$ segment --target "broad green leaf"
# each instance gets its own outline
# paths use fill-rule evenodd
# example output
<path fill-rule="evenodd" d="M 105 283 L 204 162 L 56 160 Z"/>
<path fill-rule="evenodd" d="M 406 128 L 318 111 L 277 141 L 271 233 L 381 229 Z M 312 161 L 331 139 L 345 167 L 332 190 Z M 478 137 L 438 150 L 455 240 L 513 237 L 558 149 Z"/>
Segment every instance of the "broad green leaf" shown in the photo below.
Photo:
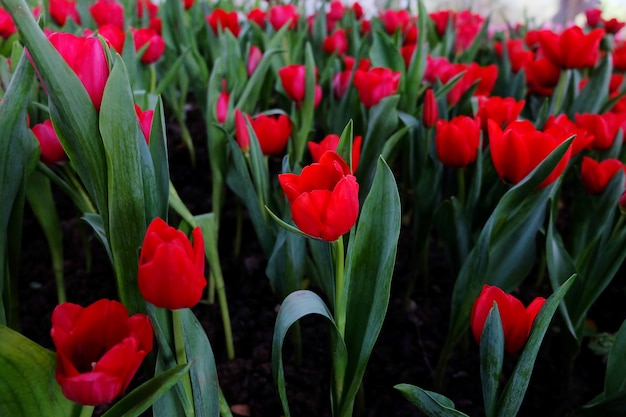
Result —
<path fill-rule="evenodd" d="M 497 304 L 494 305 L 488 314 L 480 341 L 480 368 L 483 396 L 486 416 L 490 417 L 494 415 L 498 398 L 498 392 L 502 370 L 504 355 L 504 336 L 502 323 L 498 309 Z"/>
<path fill-rule="evenodd" d="M 70 415 L 75 404 L 64 397 L 60 387 L 55 378 L 56 359 L 54 354 L 7 327 L 0 325 L 0 369 L 2 369 L 2 378 L 0 378 L 0 416 L 21 417 L 44 416 L 49 417 L 66 417 Z"/>
<path fill-rule="evenodd" d="M 400 201 L 393 173 L 382 158 L 379 158 L 374 182 L 362 208 L 354 237 L 350 239 L 346 257 L 345 281 L 347 288 L 343 290 L 347 299 L 345 344 L 348 350 L 348 367 L 346 371 L 346 382 L 350 388 L 343 395 L 340 415 L 351 415 L 353 402 L 360 385 L 368 360 L 381 329 L 386 313 L 390 295 L 390 290 L 396 256 L 401 219 Z"/>
<path fill-rule="evenodd" d="M 468 417 L 467 415 L 454 409 L 454 403 L 448 398 L 434 392 L 425 390 L 415 386 L 407 384 L 400 384 L 393 387 L 402 393 L 402 395 L 429 417 Z"/>
<path fill-rule="evenodd" d="M 102 417 L 138 417 L 151 406 L 183 376 L 189 369 L 189 364 L 177 366 L 162 373 L 147 381 L 126 395 L 106 412 Z"/>
<path fill-rule="evenodd" d="M 99 124 L 105 151 L 108 174 L 108 202 L 109 224 L 105 225 L 112 254 L 120 298 L 132 314 L 145 310 L 143 299 L 140 294 L 136 282 L 137 277 L 138 251 L 144 237 L 146 226 L 145 207 L 140 146 L 145 147 L 145 141 L 138 133 L 138 126 L 134 109 L 134 102 L 125 68 L 121 57 L 117 56 L 104 91 L 100 113 Z"/>
<path fill-rule="evenodd" d="M 331 398 L 339 402 L 344 383 L 344 375 L 347 359 L 346 348 L 338 332 L 332 315 L 320 297 L 311 291 L 300 290 L 292 293 L 285 298 L 278 313 L 275 324 L 272 349 L 272 366 L 274 378 L 284 412 L 286 417 L 291 417 L 287 398 L 286 387 L 282 356 L 282 350 L 286 334 L 291 326 L 305 316 L 316 314 L 326 318 L 329 323 L 332 357 L 333 379 L 331 383 Z"/>
<path fill-rule="evenodd" d="M 605 417 L 622 417 L 626 412 L 626 390 L 622 390 L 609 397 L 602 394 L 598 396 L 591 401 L 580 408 L 575 415 L 577 417 L 596 417 L 600 416 Z"/>
<path fill-rule="evenodd" d="M 336 152 L 347 162 L 349 167 L 352 172 L 354 172 L 353 165 L 352 157 L 353 139 L 354 139 L 353 130 L 354 129 L 352 119 L 346 125 L 343 130 L 340 136 L 340 140 L 337 147 Z"/>
<path fill-rule="evenodd" d="M 146 207 L 146 220 L 149 221 L 156 217 L 167 218 L 169 199 L 169 168 L 167 148 L 166 123 L 164 112 L 163 102 L 160 96 L 157 98 L 150 137 L 149 150 L 152 159 L 153 171 L 154 191 L 156 194 L 156 202 L 155 207 Z"/>
<path fill-rule="evenodd" d="M 266 271 L 272 290 L 282 298 L 286 297 L 290 293 L 301 288 L 301 284 L 305 273 L 306 251 L 306 244 L 307 240 L 301 236 L 290 232 L 285 229 L 281 229 L 278 233 L 273 251 L 268 260 Z"/>
<path fill-rule="evenodd" d="M 580 93 L 573 101 L 570 108 L 566 111 L 571 118 L 577 113 L 599 113 L 604 102 L 608 100 L 609 84 L 613 67 L 611 54 L 605 54 L 600 61 L 600 65 L 593 69 L 588 79 L 588 82 Z"/>
<path fill-rule="evenodd" d="M 614 342 L 608 357 L 604 386 L 604 392 L 605 396 L 609 397 L 618 393 L 621 391 L 626 391 L 626 321 L 624 321 L 615 336 Z"/>
<path fill-rule="evenodd" d="M 393 42 L 393 38 L 386 33 L 381 31 L 372 31 L 373 41 L 369 52 L 369 56 L 373 67 L 380 67 L 389 68 L 393 71 L 398 71 L 404 74 L 406 70 L 404 61 L 397 45 Z"/>
<path fill-rule="evenodd" d="M 524 398 L 541 344 L 554 314 L 563 298 L 577 277 L 573 275 L 556 291 L 547 299 L 544 305 L 534 321 L 528 341 L 519 358 L 513 373 L 509 379 L 498 402 L 496 415 L 500 417 L 515 417 L 517 414 Z"/>

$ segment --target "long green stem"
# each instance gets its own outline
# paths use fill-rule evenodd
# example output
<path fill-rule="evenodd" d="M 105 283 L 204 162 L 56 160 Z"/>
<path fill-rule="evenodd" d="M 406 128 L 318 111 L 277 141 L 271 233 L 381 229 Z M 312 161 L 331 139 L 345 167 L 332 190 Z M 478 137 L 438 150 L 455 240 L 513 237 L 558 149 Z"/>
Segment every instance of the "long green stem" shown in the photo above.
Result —
<path fill-rule="evenodd" d="M 172 315 L 174 339 L 176 360 L 179 365 L 187 363 L 187 355 L 186 355 L 183 330 L 182 310 L 172 310 Z M 193 396 L 190 376 L 187 372 L 182 378 L 183 388 L 186 396 L 189 401 L 184 401 L 181 403 L 193 404 Z M 185 409 L 185 416 L 193 416 L 193 410 Z"/>
<path fill-rule="evenodd" d="M 211 265 L 212 275 L 214 279 L 220 307 L 224 329 L 224 333 L 226 345 L 227 355 L 229 359 L 234 359 L 235 355 L 230 318 L 225 289 L 225 285 L 222 273 L 220 262 L 212 262 Z"/>
<path fill-rule="evenodd" d="M 338 330 L 343 339 L 345 332 L 347 295 L 344 290 L 346 286 L 344 270 L 344 249 L 343 236 L 332 243 L 335 268 L 335 319 Z"/>
<path fill-rule="evenodd" d="M 94 406 L 84 406 L 80 404 L 76 403 L 75 402 L 72 412 L 71 416 L 74 417 L 89 417 L 93 416 Z"/>
<path fill-rule="evenodd" d="M 465 169 L 463 168 L 458 168 L 457 172 L 458 198 L 460 203 L 464 206 L 465 204 L 466 194 L 465 173 Z"/>

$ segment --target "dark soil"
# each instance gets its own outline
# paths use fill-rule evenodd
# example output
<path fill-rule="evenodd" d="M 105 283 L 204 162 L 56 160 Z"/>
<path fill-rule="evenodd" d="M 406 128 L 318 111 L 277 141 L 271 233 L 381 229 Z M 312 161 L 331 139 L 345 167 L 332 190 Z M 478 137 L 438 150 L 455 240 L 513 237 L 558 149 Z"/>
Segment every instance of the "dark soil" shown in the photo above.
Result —
<path fill-rule="evenodd" d="M 236 359 L 227 361 L 218 305 L 201 304 L 194 309 L 206 330 L 214 350 L 221 387 L 236 416 L 278 417 L 283 414 L 272 376 L 271 347 L 274 323 L 281 300 L 272 292 L 264 274 L 265 260 L 248 223 L 244 223 L 243 244 L 239 258 L 232 255 L 234 207 L 231 195 L 224 212 L 220 249 L 234 336 Z M 430 280 L 426 289 L 413 293 L 407 308 L 404 304 L 411 259 L 408 231 L 403 230 L 387 317 L 370 361 L 354 415 L 377 417 L 394 416 L 420 416 L 419 411 L 392 388 L 396 384 L 407 382 L 432 391 L 434 370 L 448 327 L 450 297 L 453 281 L 435 247 L 432 253 Z M 594 355 L 584 344 L 574 364 L 570 379 L 564 369 L 560 332 L 557 317 L 542 346 L 520 416 L 563 417 L 601 392 L 605 366 L 601 357 Z M 113 273 L 105 251 L 65 196 L 57 192 L 56 197 L 64 234 L 65 272 L 68 300 L 86 306 L 100 298 L 117 298 Z M 284 355 L 289 402 L 293 417 L 330 417 L 329 390 L 330 368 L 327 328 L 322 319 L 306 318 L 301 322 L 303 353 L 302 364 L 296 367 L 293 346 L 288 343 Z M 51 313 L 56 304 L 55 285 L 46 241 L 31 212 L 26 207 L 22 251 L 20 298 L 21 332 L 46 348 L 53 349 L 49 334 Z M 196 170 L 190 166 L 187 152 L 179 141 L 176 126 L 169 127 L 171 176 L 180 196 L 194 214 L 210 212 L 210 172 L 207 161 L 204 126 L 200 123 L 189 123 L 195 141 L 198 161 Z M 476 417 L 483 415 L 477 344 L 469 338 L 456 349 L 448 365 L 444 389 L 437 391 L 452 399 L 459 410 Z M 589 314 L 601 331 L 615 332 L 626 316 L 623 306 L 624 279 L 621 273 Z M 547 284 L 529 285 L 517 295 L 526 303 L 536 295 L 549 296 Z M 515 363 L 516 357 L 506 357 L 505 367 L 509 374 Z M 87 253 L 91 258 L 91 267 L 87 266 Z"/>

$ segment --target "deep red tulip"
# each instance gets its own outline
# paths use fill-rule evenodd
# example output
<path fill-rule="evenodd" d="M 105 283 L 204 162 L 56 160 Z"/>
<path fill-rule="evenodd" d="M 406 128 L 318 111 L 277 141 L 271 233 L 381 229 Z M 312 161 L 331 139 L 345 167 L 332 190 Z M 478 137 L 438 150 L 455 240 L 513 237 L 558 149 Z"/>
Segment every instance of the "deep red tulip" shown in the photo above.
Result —
<path fill-rule="evenodd" d="M 449 22 L 452 22 L 453 26 L 456 19 L 456 12 L 452 10 L 441 10 L 429 14 L 430 19 L 433 21 L 437 33 L 440 37 L 444 35 Z"/>
<path fill-rule="evenodd" d="M 246 114 L 245 116 L 251 124 L 259 143 L 261 150 L 264 155 L 276 155 L 281 154 L 284 150 L 292 130 L 292 124 L 288 116 L 283 114 L 275 115 L 269 115 L 261 114 L 253 118 Z M 246 121 L 242 112 L 236 108 L 235 117 L 236 139 L 241 148 L 246 152 L 249 148 L 249 138 Z"/>
<path fill-rule="evenodd" d="M 308 148 L 312 158 L 313 162 L 319 162 L 322 155 L 327 151 L 336 151 L 340 141 L 340 137 L 335 134 L 329 134 L 318 143 L 311 141 L 308 142 Z M 361 146 L 362 142 L 362 136 L 358 135 L 354 137 L 351 157 L 352 159 L 352 172 L 356 172 L 358 168 L 358 164 L 360 159 Z"/>
<path fill-rule="evenodd" d="M 405 64 L 405 68 L 408 69 L 410 66 L 411 60 L 413 57 L 414 52 L 417 46 L 416 44 L 406 44 L 408 45 L 404 45 L 400 48 L 400 52 L 403 58 Z"/>
<path fill-rule="evenodd" d="M 583 114 L 576 114 L 575 119 L 576 125 L 580 128 L 584 129 L 590 134 L 594 135 L 594 141 L 588 146 L 592 149 L 601 150 L 609 149 L 613 145 L 620 126 L 620 119 L 613 113 L 596 114 L 588 113 Z"/>
<path fill-rule="evenodd" d="M 341 55 L 345 54 L 348 48 L 348 39 L 346 33 L 344 29 L 336 29 L 332 35 L 328 36 L 323 40 L 322 49 L 329 54 L 336 53 L 337 55 Z"/>
<path fill-rule="evenodd" d="M 289 173 L 278 175 L 279 182 L 289 201 L 293 220 L 301 231 L 313 237 L 328 241 L 335 241 L 350 230 L 354 225 L 358 216 L 359 208 L 358 191 L 359 187 L 355 177 L 351 174 L 348 166 L 339 155 L 332 151 L 327 151 L 320 157 L 320 161 L 304 167 L 300 175 Z"/>
<path fill-rule="evenodd" d="M 498 126 L 503 127 L 516 120 L 521 112 L 525 104 L 525 100 L 517 101 L 511 97 L 502 98 L 497 96 L 491 97 L 479 97 L 477 117 L 480 118 L 483 131 L 487 133 L 488 120 L 494 120 Z"/>
<path fill-rule="evenodd" d="M 601 19 L 602 10 L 599 8 L 591 8 L 586 10 L 585 9 L 585 14 L 587 25 L 592 28 L 599 26 Z"/>
<path fill-rule="evenodd" d="M 116 26 L 111 24 L 107 24 L 99 27 L 97 33 L 102 36 L 110 47 L 120 54 L 122 54 L 123 48 L 125 41 L 125 32 Z"/>
<path fill-rule="evenodd" d="M 154 114 L 154 110 L 151 109 L 144 111 L 135 103 L 135 110 L 140 127 L 147 144 L 149 144 L 150 140 L 150 136 L 152 123 Z"/>
<path fill-rule="evenodd" d="M 544 57 L 536 60 L 526 62 L 524 66 L 528 91 L 528 92 L 543 96 L 547 96 L 551 95 L 560 78 L 561 72 L 559 67 L 555 65 L 549 60 Z"/>
<path fill-rule="evenodd" d="M 401 72 L 395 72 L 388 68 L 377 67 L 379 68 L 372 68 L 366 71 L 362 70 L 356 70 L 354 77 L 353 82 L 358 92 L 361 101 L 367 109 L 377 104 L 385 97 L 395 94 L 400 83 Z"/>
<path fill-rule="evenodd" d="M 546 57 L 556 66 L 564 69 L 581 68 L 592 68 L 596 63 L 599 53 L 599 45 L 606 32 L 602 29 L 595 29 L 586 35 L 579 26 L 573 26 L 564 30 L 560 35 L 548 30 L 539 31 L 539 41 Z"/>
<path fill-rule="evenodd" d="M 182 0 L 184 9 L 187 10 L 191 9 L 191 7 L 195 4 L 195 0 Z"/>
<path fill-rule="evenodd" d="M 170 226 L 163 220 L 159 218 L 155 218 L 148 227 L 140 252 L 138 278 L 138 286 L 143 297 L 149 302 L 157 307 L 173 310 L 193 307 L 199 302 L 207 282 L 204 273 L 205 258 L 203 237 L 200 228 L 196 227 L 192 232 L 193 244 L 183 232 Z"/>
<path fill-rule="evenodd" d="M 525 67 L 526 63 L 530 62 L 534 60 L 534 53 L 531 51 L 525 48 L 524 40 L 520 39 L 511 39 L 506 41 L 507 56 L 511 66 L 511 71 L 515 74 Z M 502 56 L 503 52 L 503 46 L 502 42 L 495 42 L 494 49 L 499 56 Z"/>
<path fill-rule="evenodd" d="M 438 111 L 438 106 L 434 91 L 430 88 L 426 90 L 424 97 L 424 101 L 422 109 L 422 122 L 425 127 L 428 128 L 434 127 L 437 122 L 439 118 Z"/>
<path fill-rule="evenodd" d="M 96 110 L 100 109 L 104 88 L 109 75 L 109 66 L 101 43 L 99 39 L 95 37 L 81 37 L 68 33 L 53 32 L 47 36 L 49 40 L 81 81 L 92 101 Z"/>
<path fill-rule="evenodd" d="M 345 67 L 345 70 L 338 73 L 334 75 L 332 82 L 333 92 L 336 98 L 342 98 L 349 87 L 355 61 L 353 57 L 348 56 L 344 56 L 343 59 Z M 360 58 L 358 65 L 358 69 L 364 70 L 368 70 L 371 64 L 370 60 L 366 58 Z"/>
<path fill-rule="evenodd" d="M 216 108 L 215 106 L 216 114 L 216 118 L 218 122 L 222 124 L 226 122 L 228 115 L 228 111 L 230 95 L 227 91 L 222 91 L 219 96 L 216 102 Z"/>
<path fill-rule="evenodd" d="M 248 13 L 247 18 L 249 21 L 253 22 L 263 29 L 265 28 L 267 19 L 266 12 L 259 8 L 254 8 Z"/>
<path fill-rule="evenodd" d="M 246 65 L 247 73 L 248 77 L 251 77 L 255 70 L 259 64 L 263 56 L 261 49 L 256 46 L 252 45 L 251 44 L 248 57 Z"/>
<path fill-rule="evenodd" d="M 144 9 L 147 11 L 149 19 L 155 18 L 158 12 L 159 6 L 150 0 L 137 0 L 137 16 L 142 19 L 144 14 Z"/>
<path fill-rule="evenodd" d="M 238 19 L 237 11 L 228 12 L 222 9 L 218 8 L 214 9 L 212 13 L 206 16 L 206 20 L 209 25 L 212 29 L 214 34 L 217 35 L 220 27 L 224 31 L 229 30 L 236 38 L 240 31 L 240 27 Z"/>
<path fill-rule="evenodd" d="M 51 16 L 56 23 L 61 26 L 65 25 L 68 18 L 71 18 L 76 23 L 80 25 L 81 23 L 80 17 L 77 10 L 75 0 L 49 0 L 49 12 Z"/>
<path fill-rule="evenodd" d="M 462 168 L 475 161 L 480 143 L 480 120 L 471 118 L 467 116 L 458 116 L 448 121 L 441 119 L 437 121 L 436 126 L 435 144 L 437 156 L 443 165 L 447 167 Z"/>
<path fill-rule="evenodd" d="M 352 5 L 352 10 L 354 14 L 356 19 L 359 20 L 363 17 L 364 14 L 362 5 L 358 2 L 354 2 Z"/>
<path fill-rule="evenodd" d="M 294 64 L 281 68 L 278 72 L 281 82 L 282 87 L 289 98 L 299 104 L 305 99 L 306 75 L 306 67 L 303 65 Z M 314 107 L 317 107 L 322 97 L 322 91 L 320 86 L 316 84 L 315 89 Z M 317 69 L 315 69 L 315 77 L 317 81 Z"/>
<path fill-rule="evenodd" d="M 7 11 L 0 7 L 0 38 L 8 39 L 12 35 L 18 31 L 15 26 L 11 15 Z"/>
<path fill-rule="evenodd" d="M 538 131 L 529 120 L 519 120 L 511 123 L 502 131 L 495 121 L 489 121 L 488 129 L 492 161 L 498 174 L 502 181 L 515 184 L 522 180 L 558 146 L 563 142 L 563 137 L 556 137 L 549 133 Z M 571 155 L 571 145 L 555 168 L 539 186 L 539 189 L 550 184 L 564 171 Z"/>
<path fill-rule="evenodd" d="M 337 0 L 334 0 L 330 2 L 329 10 L 327 14 L 327 19 L 335 22 L 341 20 L 345 11 L 345 8 L 342 2 Z"/>
<path fill-rule="evenodd" d="M 462 10 L 457 13 L 455 23 L 456 28 L 455 40 L 455 44 L 454 48 L 456 53 L 460 53 L 469 48 L 480 31 L 486 19 L 481 15 L 474 13 L 468 10 Z"/>
<path fill-rule="evenodd" d="M 402 34 L 407 29 L 411 22 L 412 18 L 408 10 L 404 9 L 397 10 L 391 9 L 385 9 L 379 16 L 382 22 L 386 32 L 389 34 L 394 34 L 398 29 Z"/>
<path fill-rule="evenodd" d="M 51 336 L 56 348 L 57 367 L 56 378 L 62 389 L 63 394 L 69 399 L 77 403 L 92 406 L 111 402 L 127 388 L 145 356 L 152 350 L 153 338 L 153 330 L 148 317 L 142 314 L 137 314 L 129 317 L 127 309 L 120 302 L 102 299 L 85 308 L 71 303 L 64 303 L 57 306 L 52 313 L 52 323 Z"/>
<path fill-rule="evenodd" d="M 617 43 L 615 47 L 612 52 L 613 62 L 614 69 L 621 72 L 626 72 L 626 42 L 622 41 L 621 43 Z"/>
<path fill-rule="evenodd" d="M 289 29 L 295 29 L 297 25 L 299 17 L 296 7 L 292 4 L 288 4 L 286 5 L 276 5 L 272 6 L 269 10 L 269 21 L 272 26 L 274 30 L 278 30 L 284 26 L 285 24 L 289 24 Z"/>
<path fill-rule="evenodd" d="M 132 30 L 133 37 L 136 51 L 139 51 L 144 45 L 149 44 L 141 56 L 141 61 L 147 64 L 153 63 L 159 60 L 165 51 L 165 43 L 162 37 L 152 28 L 141 28 Z"/>
<path fill-rule="evenodd" d="M 616 18 L 612 18 L 608 20 L 606 20 L 602 19 L 603 26 L 606 33 L 613 34 L 613 35 L 617 34 L 620 30 L 626 26 L 626 23 L 618 20 Z"/>
<path fill-rule="evenodd" d="M 40 158 L 45 164 L 50 165 L 67 160 L 67 156 L 53 127 L 51 120 L 47 120 L 42 123 L 36 125 L 32 127 L 32 130 L 39 143 L 41 151 Z"/>
<path fill-rule="evenodd" d="M 566 114 L 559 114 L 558 116 L 550 115 L 544 125 L 544 132 L 557 126 L 563 129 L 566 138 L 575 135 L 575 136 L 572 142 L 572 157 L 584 149 L 590 147 L 590 146 L 594 139 L 594 135 L 589 133 L 584 129 L 578 127 L 574 122 L 570 120 Z"/>
<path fill-rule="evenodd" d="M 584 187 L 589 194 L 598 195 L 602 193 L 608 184 L 619 171 L 626 173 L 626 166 L 618 159 L 607 159 L 600 162 L 586 156 L 583 159 L 581 169 L 581 177 Z"/>
<path fill-rule="evenodd" d="M 125 29 L 124 10 L 123 6 L 115 0 L 98 0 L 88 8 L 91 14 L 98 27 L 109 24 L 116 26 L 122 31 Z"/>
<path fill-rule="evenodd" d="M 531 331 L 532 325 L 537 315 L 546 301 L 544 297 L 536 297 L 525 309 L 520 300 L 510 294 L 504 293 L 500 288 L 488 285 L 484 285 L 480 294 L 473 304 L 470 319 L 471 328 L 476 342 L 479 344 L 488 315 L 495 303 L 497 306 L 501 321 L 504 338 L 505 351 L 510 354 L 516 354 L 526 343 Z"/>

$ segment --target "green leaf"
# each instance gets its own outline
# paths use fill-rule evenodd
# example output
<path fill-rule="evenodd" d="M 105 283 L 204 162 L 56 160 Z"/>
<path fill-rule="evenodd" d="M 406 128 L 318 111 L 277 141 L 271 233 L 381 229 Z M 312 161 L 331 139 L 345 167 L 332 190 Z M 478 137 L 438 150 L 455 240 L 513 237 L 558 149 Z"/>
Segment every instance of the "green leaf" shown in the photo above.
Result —
<path fill-rule="evenodd" d="M 352 153 L 354 135 L 353 134 L 353 122 L 351 119 L 345 126 L 340 136 L 340 140 L 336 150 L 337 154 L 341 156 L 348 164 L 352 172 L 354 172 L 353 168 Z"/>
<path fill-rule="evenodd" d="M 138 417 L 153 404 L 167 391 L 180 380 L 183 375 L 189 370 L 189 363 L 172 368 L 152 378 L 133 390 L 133 391 L 126 395 L 106 412 L 102 417 Z"/>
<path fill-rule="evenodd" d="M 346 348 L 335 325 L 333 317 L 321 298 L 311 291 L 301 290 L 292 293 L 285 298 L 278 313 L 274 330 L 272 350 L 272 366 L 274 378 L 284 412 L 286 417 L 291 416 L 288 404 L 282 356 L 282 351 L 285 337 L 290 327 L 303 317 L 314 314 L 320 315 L 328 320 L 330 326 L 333 378 L 331 385 L 331 398 L 338 400 L 344 382 L 343 375 L 347 360 Z"/>
<path fill-rule="evenodd" d="M 0 369 L 2 369 L 2 378 L 0 378 L 0 416 L 21 417 L 44 416 L 49 417 L 66 417 L 70 415 L 75 404 L 64 397 L 54 375 L 55 375 L 56 362 L 54 354 L 7 327 L 0 325 Z"/>
<path fill-rule="evenodd" d="M 480 340 L 480 357 L 482 390 L 486 416 L 490 417 L 494 415 L 498 398 L 498 391 L 502 370 L 504 355 L 504 336 L 502 324 L 497 305 L 495 302 L 487 317 Z"/>
<path fill-rule="evenodd" d="M 498 402 L 496 415 L 500 417 L 515 417 L 517 414 L 524 398 L 540 346 L 554 314 L 561 301 L 577 277 L 573 275 L 556 291 L 547 299 L 544 305 L 534 321 L 529 338 L 524 349 L 521 354 L 513 373 L 510 378 Z"/>
<path fill-rule="evenodd" d="M 608 99 L 609 84 L 613 67 L 611 54 L 605 54 L 600 61 L 600 65 L 593 69 L 589 77 L 589 81 L 577 97 L 573 101 L 570 108 L 566 111 L 571 118 L 577 113 L 599 113 L 602 106 Z"/>
<path fill-rule="evenodd" d="M 576 412 L 575 417 L 596 417 L 600 416 L 607 417 L 622 417 L 626 412 L 626 390 L 622 390 L 617 393 L 608 397 L 602 394 L 595 398 Z"/>
<path fill-rule="evenodd" d="M 618 393 L 626 391 L 626 321 L 624 321 L 615 336 L 614 342 L 609 354 L 606 369 L 604 385 L 604 392 L 605 396 L 609 397 Z"/>
<path fill-rule="evenodd" d="M 380 67 L 389 68 L 393 71 L 398 71 L 404 74 L 405 72 L 405 64 L 401 54 L 397 45 L 393 42 L 393 38 L 386 33 L 381 31 L 376 30 L 372 32 L 373 39 L 369 54 L 371 61 L 373 67 Z"/>
<path fill-rule="evenodd" d="M 154 186 L 150 189 L 154 190 L 155 194 L 151 199 L 155 201 L 154 207 L 146 206 L 146 219 L 149 221 L 156 217 L 167 218 L 169 201 L 169 168 L 167 147 L 166 124 L 162 99 L 158 95 L 154 111 L 153 122 L 150 136 L 149 151 L 151 156 L 152 170 L 151 181 L 154 181 Z"/>
<path fill-rule="evenodd" d="M 416 406 L 429 417 L 467 417 L 467 415 L 454 409 L 454 403 L 448 398 L 434 392 L 421 389 L 421 388 L 408 384 L 399 384 L 393 387 L 401 392 L 403 396 Z"/>
<path fill-rule="evenodd" d="M 346 375 L 346 381 L 349 388 L 343 395 L 340 415 L 351 415 L 351 410 L 371 353 L 380 331 L 386 314 L 395 262 L 401 219 L 400 201 L 393 173 L 382 158 L 379 158 L 374 182 L 363 206 L 354 236 L 349 243 L 346 258 L 345 280 L 347 287 L 345 291 L 347 299 L 345 340 L 349 359 Z"/>
<path fill-rule="evenodd" d="M 290 293 L 301 288 L 302 280 L 305 273 L 306 251 L 306 244 L 307 240 L 301 236 L 290 232 L 285 229 L 281 229 L 278 233 L 273 251 L 268 260 L 266 271 L 272 290 L 282 298 L 286 297 Z"/>

